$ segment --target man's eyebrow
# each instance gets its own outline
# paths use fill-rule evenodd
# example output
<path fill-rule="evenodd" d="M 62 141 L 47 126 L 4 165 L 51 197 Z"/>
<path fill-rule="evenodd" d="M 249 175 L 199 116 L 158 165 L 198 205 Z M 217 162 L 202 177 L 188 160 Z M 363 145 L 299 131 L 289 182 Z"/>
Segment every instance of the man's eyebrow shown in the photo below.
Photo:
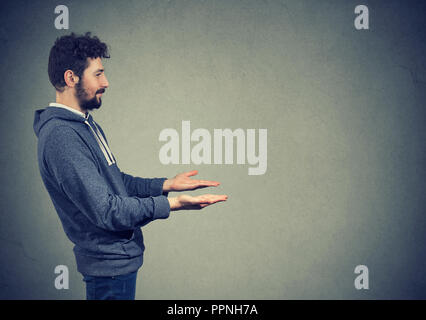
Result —
<path fill-rule="evenodd" d="M 104 69 L 98 69 L 93 73 L 104 72 Z"/>

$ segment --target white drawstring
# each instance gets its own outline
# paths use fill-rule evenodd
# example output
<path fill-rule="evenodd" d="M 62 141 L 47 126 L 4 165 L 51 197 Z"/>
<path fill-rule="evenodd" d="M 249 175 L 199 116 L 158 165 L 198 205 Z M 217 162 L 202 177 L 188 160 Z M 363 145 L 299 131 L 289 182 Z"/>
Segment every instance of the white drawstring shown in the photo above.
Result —
<path fill-rule="evenodd" d="M 94 120 L 93 122 L 95 126 L 95 128 L 101 140 L 106 148 L 107 151 L 110 156 L 110 157 L 114 164 L 115 162 L 115 160 L 113 156 L 111 151 L 110 150 L 108 145 L 100 131 L 95 122 Z"/>
<path fill-rule="evenodd" d="M 110 153 L 107 154 L 108 150 L 107 152 L 106 148 L 100 140 L 98 136 L 91 126 L 89 122 L 86 120 L 85 122 L 89 127 L 92 131 L 95 137 L 97 142 L 101 149 L 108 163 L 108 166 L 113 165 L 111 164 L 115 163 L 115 159 L 111 156 L 111 160 L 109 156 Z M 100 134 L 102 141 L 103 139 L 103 138 L 101 134 Z"/>

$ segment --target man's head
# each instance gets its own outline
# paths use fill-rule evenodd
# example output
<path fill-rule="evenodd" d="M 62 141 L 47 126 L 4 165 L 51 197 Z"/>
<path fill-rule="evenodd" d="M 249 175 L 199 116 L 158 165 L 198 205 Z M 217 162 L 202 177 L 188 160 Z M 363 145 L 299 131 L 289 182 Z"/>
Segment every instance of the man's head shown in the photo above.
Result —
<path fill-rule="evenodd" d="M 107 45 L 99 40 L 96 36 L 91 37 L 90 32 L 88 32 L 83 36 L 78 36 L 73 33 L 69 35 L 58 38 L 50 51 L 48 69 L 49 78 L 58 93 L 65 93 L 74 95 L 78 102 L 81 109 L 86 110 L 98 109 L 101 105 L 101 95 L 109 85 L 102 65 L 101 58 L 109 58 Z"/>

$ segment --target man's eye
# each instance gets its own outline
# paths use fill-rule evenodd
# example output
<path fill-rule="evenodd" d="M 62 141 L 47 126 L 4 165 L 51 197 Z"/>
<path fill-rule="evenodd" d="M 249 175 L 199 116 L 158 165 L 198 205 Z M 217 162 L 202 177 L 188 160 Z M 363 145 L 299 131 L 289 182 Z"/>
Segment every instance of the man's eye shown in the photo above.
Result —
<path fill-rule="evenodd" d="M 96 76 L 100 76 L 102 74 L 96 74 Z"/>

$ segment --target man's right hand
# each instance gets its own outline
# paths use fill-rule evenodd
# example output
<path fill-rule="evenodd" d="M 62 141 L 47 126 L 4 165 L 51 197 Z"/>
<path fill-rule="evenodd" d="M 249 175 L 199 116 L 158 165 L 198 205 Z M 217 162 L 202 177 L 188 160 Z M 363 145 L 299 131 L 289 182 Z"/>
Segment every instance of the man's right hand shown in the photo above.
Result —
<path fill-rule="evenodd" d="M 227 200 L 227 195 L 220 195 L 207 194 L 203 195 L 197 196 L 181 195 L 177 197 L 172 197 L 168 198 L 170 205 L 171 211 L 184 210 L 198 210 L 215 203 Z"/>

